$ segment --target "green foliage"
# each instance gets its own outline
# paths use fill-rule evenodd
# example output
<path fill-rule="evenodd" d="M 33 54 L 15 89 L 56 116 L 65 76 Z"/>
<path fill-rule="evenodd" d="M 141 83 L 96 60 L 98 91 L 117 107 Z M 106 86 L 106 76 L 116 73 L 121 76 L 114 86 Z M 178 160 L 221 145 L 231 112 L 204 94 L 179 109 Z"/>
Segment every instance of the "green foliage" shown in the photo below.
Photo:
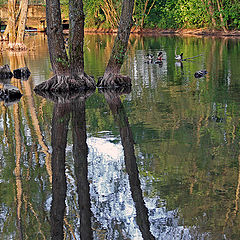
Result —
<path fill-rule="evenodd" d="M 221 9 L 219 10 L 216 0 L 212 0 L 212 6 L 213 16 L 210 15 L 209 5 L 209 1 L 205 0 L 157 0 L 154 2 L 153 0 L 149 0 L 145 11 L 144 12 L 146 0 L 140 0 L 135 2 L 135 5 L 133 17 L 136 27 L 155 28 L 168 29 L 191 28 L 207 28 L 211 29 L 213 27 L 212 16 L 216 22 L 215 28 L 220 29 L 223 27 L 220 19 L 220 13 L 222 13 L 225 27 L 229 29 L 240 29 L 240 1 L 225 0 L 219 1 Z M 85 0 L 84 5 L 86 17 L 86 26 L 89 27 L 100 27 L 99 26 L 108 28 L 112 25 L 107 21 L 107 17 L 101 6 L 107 5 L 105 0 L 88 0 L 90 1 Z M 117 0 L 112 2 L 119 15 L 120 13 L 121 0 Z"/>

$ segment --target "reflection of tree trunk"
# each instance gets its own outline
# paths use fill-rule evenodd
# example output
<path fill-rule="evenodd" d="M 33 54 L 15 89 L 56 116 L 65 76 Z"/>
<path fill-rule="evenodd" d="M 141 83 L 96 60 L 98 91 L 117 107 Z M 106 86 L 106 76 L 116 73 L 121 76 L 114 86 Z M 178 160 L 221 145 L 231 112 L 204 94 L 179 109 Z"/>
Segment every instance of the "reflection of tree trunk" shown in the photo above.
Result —
<path fill-rule="evenodd" d="M 136 210 L 136 220 L 140 230 L 142 234 L 143 239 L 148 240 L 155 239 L 150 230 L 150 224 L 148 218 L 148 209 L 146 208 L 142 194 L 141 185 L 139 178 L 139 174 L 137 166 L 136 159 L 134 151 L 134 142 L 132 132 L 128 122 L 128 118 L 127 117 L 120 99 L 116 94 L 108 92 L 107 91 L 104 95 L 114 116 L 115 121 L 119 127 L 121 140 L 123 146 L 125 163 L 127 172 L 129 177 L 130 187 L 131 192 L 133 200 L 135 204 Z"/>
<path fill-rule="evenodd" d="M 82 240 L 86 240 L 93 239 L 93 235 L 91 227 L 91 219 L 90 200 L 88 176 L 88 165 L 87 163 L 88 149 L 86 141 L 87 137 L 86 131 L 85 108 L 85 99 L 83 100 L 74 102 L 73 105 L 72 118 L 73 116 L 73 153 L 74 161 L 75 165 L 74 166 L 77 183 L 78 202 L 80 210 L 80 236 Z"/>
<path fill-rule="evenodd" d="M 14 117 L 15 129 L 16 149 L 16 165 L 15 169 L 16 183 L 16 188 L 17 194 L 16 192 L 17 198 L 16 197 L 17 205 L 17 227 L 19 234 L 19 238 L 20 240 L 23 239 L 22 225 L 21 220 L 21 213 L 22 197 L 22 193 L 21 174 L 21 168 L 20 164 L 21 154 L 21 141 L 20 126 L 19 117 L 18 106 L 16 103 L 13 108 L 14 108 Z"/>
<path fill-rule="evenodd" d="M 64 239 L 63 230 L 63 223 L 65 208 L 65 202 L 66 192 L 67 184 L 66 186 L 65 165 L 65 152 L 67 141 L 68 124 L 70 117 L 70 106 L 67 104 L 55 104 L 53 113 L 52 128 L 52 140 L 51 140 L 53 152 L 52 153 L 52 194 L 51 217 L 51 238 L 57 240 Z"/>

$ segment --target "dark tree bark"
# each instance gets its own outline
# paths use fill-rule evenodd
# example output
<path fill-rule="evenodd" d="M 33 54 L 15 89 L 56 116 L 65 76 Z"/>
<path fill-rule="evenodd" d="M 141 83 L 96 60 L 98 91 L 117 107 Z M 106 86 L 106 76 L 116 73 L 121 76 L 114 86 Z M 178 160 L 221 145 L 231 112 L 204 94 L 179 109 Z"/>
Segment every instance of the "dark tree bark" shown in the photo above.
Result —
<path fill-rule="evenodd" d="M 70 64 L 71 68 L 71 73 L 74 74 L 83 74 L 84 70 L 83 52 L 84 36 L 84 19 L 83 4 L 82 0 L 69 0 L 69 19 L 70 23 L 69 46 Z"/>
<path fill-rule="evenodd" d="M 130 188 L 133 200 L 135 204 L 136 212 L 136 220 L 144 240 L 151 240 L 155 239 L 150 230 L 150 223 L 148 217 L 148 210 L 145 204 L 141 188 L 141 184 L 139 178 L 139 173 L 137 165 L 136 160 L 134 149 L 134 141 L 131 129 L 122 103 L 119 96 L 120 95 L 113 91 L 106 91 L 104 94 L 107 101 L 114 117 L 114 119 L 119 128 L 120 132 L 121 141 L 123 146 L 124 153 L 124 157 L 126 168 L 127 173 L 129 177 Z"/>
<path fill-rule="evenodd" d="M 46 3 L 47 31 L 49 52 L 50 54 L 50 58 L 53 70 L 55 74 L 52 78 L 36 86 L 34 90 L 39 91 L 65 92 L 74 91 L 79 91 L 85 89 L 95 89 L 96 84 L 93 77 L 88 76 L 84 71 L 83 45 L 84 41 L 84 22 L 83 5 L 82 0 L 70 0 L 69 16 L 70 22 L 70 32 L 69 45 L 70 47 L 69 58 L 68 58 L 65 47 L 63 35 L 63 30 L 61 22 L 61 17 L 60 4 L 59 0 L 47 0 Z"/>
<path fill-rule="evenodd" d="M 66 206 L 65 203 L 67 185 L 66 181 L 65 168 L 65 153 L 67 141 L 68 124 L 70 117 L 70 104 L 60 104 L 56 103 L 54 107 L 52 123 L 52 147 L 53 151 L 52 156 L 52 196 L 51 213 L 50 211 L 51 219 L 51 239 L 54 240 L 64 239 L 63 228 L 64 215 Z"/>
<path fill-rule="evenodd" d="M 90 193 L 90 189 L 88 179 L 88 164 L 87 160 L 88 152 L 88 147 L 86 142 L 87 138 L 86 128 L 85 111 L 85 97 L 81 100 L 75 101 L 72 106 L 73 107 L 72 112 L 72 122 L 73 128 L 72 126 L 73 136 L 73 146 L 74 168 L 76 177 L 76 181 L 78 197 L 78 203 L 80 211 L 80 238 L 83 240 L 89 240 L 93 239 L 93 234 L 91 226 L 91 220 L 92 212 L 91 214 Z"/>
<path fill-rule="evenodd" d="M 46 9 L 47 29 L 47 33 L 48 45 L 53 72 L 58 75 L 64 75 L 69 74 L 68 58 L 67 55 L 64 42 L 63 34 L 63 30 L 61 17 L 60 2 L 59 0 L 46 0 Z"/>
<path fill-rule="evenodd" d="M 122 10 L 117 34 L 109 61 L 107 66 L 103 77 L 99 78 L 98 85 L 100 87 L 114 88 L 122 86 L 130 86 L 131 84 L 131 79 L 128 77 L 119 75 L 124 59 L 128 44 L 129 37 L 132 26 L 133 25 L 132 16 L 134 4 L 134 0 L 123 0 Z"/>

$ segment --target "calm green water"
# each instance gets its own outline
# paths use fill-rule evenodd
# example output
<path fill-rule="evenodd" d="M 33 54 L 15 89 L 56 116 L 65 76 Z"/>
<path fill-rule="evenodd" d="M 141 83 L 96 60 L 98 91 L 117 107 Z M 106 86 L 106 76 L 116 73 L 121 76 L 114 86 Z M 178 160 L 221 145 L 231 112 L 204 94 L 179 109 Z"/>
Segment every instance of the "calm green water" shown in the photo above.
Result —
<path fill-rule="evenodd" d="M 240 200 L 240 147 L 240 39 L 218 38 L 131 36 L 128 53 L 121 72 L 132 77 L 133 88 L 130 93 L 118 97 L 109 92 L 104 94 L 97 91 L 86 99 L 70 103 L 56 104 L 35 94 L 33 87 L 52 76 L 47 47 L 47 38 L 43 35 L 27 36 L 27 45 L 35 46 L 35 50 L 22 54 L 11 54 L 4 51 L 0 57 L 0 64 L 10 63 L 11 70 L 27 65 L 32 74 L 27 82 L 11 78 L 11 83 L 19 88 L 24 95 L 19 101 L 12 104 L 1 102 L 0 109 L 0 166 L 0 198 L 1 202 L 0 219 L 0 239 L 51 239 L 51 233 L 57 235 L 62 223 L 65 239 L 86 239 L 92 234 L 94 239 L 213 239 L 240 239 L 240 219 L 239 214 Z M 85 44 L 85 71 L 96 78 L 102 76 L 110 54 L 113 41 L 112 35 L 86 35 Z M 163 65 L 145 63 L 145 57 L 147 53 L 157 54 L 161 50 L 164 54 Z M 174 61 L 175 49 L 186 57 L 199 56 L 184 62 L 181 67 Z M 196 79 L 193 74 L 200 69 L 205 69 L 209 72 L 205 77 Z"/>

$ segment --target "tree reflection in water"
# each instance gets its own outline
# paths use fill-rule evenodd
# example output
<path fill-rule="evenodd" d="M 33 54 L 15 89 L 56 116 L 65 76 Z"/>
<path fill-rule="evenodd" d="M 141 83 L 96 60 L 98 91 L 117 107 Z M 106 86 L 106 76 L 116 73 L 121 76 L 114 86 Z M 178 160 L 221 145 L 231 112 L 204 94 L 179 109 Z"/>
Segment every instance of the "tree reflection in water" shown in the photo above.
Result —
<path fill-rule="evenodd" d="M 90 198 L 90 191 L 88 179 L 88 153 L 85 112 L 85 104 L 86 98 L 90 95 L 58 96 L 52 93 L 41 93 L 41 95 L 55 102 L 53 113 L 52 126 L 52 138 L 51 142 L 52 146 L 52 193 L 51 216 L 51 239 L 64 239 L 64 224 L 65 219 L 67 183 L 66 180 L 65 165 L 67 138 L 70 119 L 70 115 L 72 115 L 73 154 L 74 164 L 74 171 L 76 179 L 77 192 L 78 196 L 78 206 L 80 213 L 80 226 L 79 231 L 81 239 L 93 239 L 93 232 L 91 226 L 91 215 L 92 217 Z M 119 95 L 127 92 L 123 91 L 119 92 L 107 90 L 103 92 L 107 102 L 114 117 L 115 122 L 118 127 L 120 132 L 121 142 L 123 147 L 125 164 L 128 176 L 132 198 L 134 202 L 136 210 L 136 221 L 143 238 L 148 240 L 155 239 L 150 230 L 150 223 L 148 217 L 148 210 L 145 205 L 143 198 L 134 149 L 134 144 L 133 137 L 123 105 L 120 99 Z"/>
<path fill-rule="evenodd" d="M 47 97 L 58 101 L 54 106 L 52 125 L 52 173 L 53 171 L 52 180 L 52 194 L 51 217 L 51 239 L 64 239 L 63 224 L 66 220 L 64 217 L 66 205 L 65 203 L 67 186 L 65 171 L 65 154 L 67 143 L 67 136 L 70 117 L 70 113 L 72 113 L 73 141 L 73 148 L 74 164 L 78 197 L 78 205 L 80 212 L 80 228 L 79 230 L 81 239 L 92 239 L 91 218 L 89 184 L 87 177 L 88 173 L 87 162 L 88 150 L 86 142 L 86 132 L 85 109 L 85 102 L 87 95 L 79 96 L 70 96 L 70 98 L 75 99 L 73 103 L 65 95 L 65 99 L 69 100 L 62 103 L 59 103 L 59 97 L 52 94 L 47 96 Z M 61 99 L 62 102 L 64 98 Z"/>
<path fill-rule="evenodd" d="M 143 239 L 150 240 L 155 239 L 150 230 L 150 223 L 148 217 L 148 210 L 145 205 L 143 198 L 139 177 L 139 173 L 136 161 L 136 157 L 134 151 L 134 142 L 132 132 L 122 103 L 119 96 L 121 94 L 113 90 L 104 91 L 104 95 L 108 103 L 114 117 L 114 119 L 119 128 L 121 140 L 122 146 L 123 144 L 124 157 L 126 168 L 127 173 L 129 178 L 130 188 L 133 200 L 135 205 L 136 211 L 136 221 L 138 225 L 142 235 Z M 126 89 L 125 91 L 121 91 L 121 93 L 128 93 L 131 89 Z"/>

